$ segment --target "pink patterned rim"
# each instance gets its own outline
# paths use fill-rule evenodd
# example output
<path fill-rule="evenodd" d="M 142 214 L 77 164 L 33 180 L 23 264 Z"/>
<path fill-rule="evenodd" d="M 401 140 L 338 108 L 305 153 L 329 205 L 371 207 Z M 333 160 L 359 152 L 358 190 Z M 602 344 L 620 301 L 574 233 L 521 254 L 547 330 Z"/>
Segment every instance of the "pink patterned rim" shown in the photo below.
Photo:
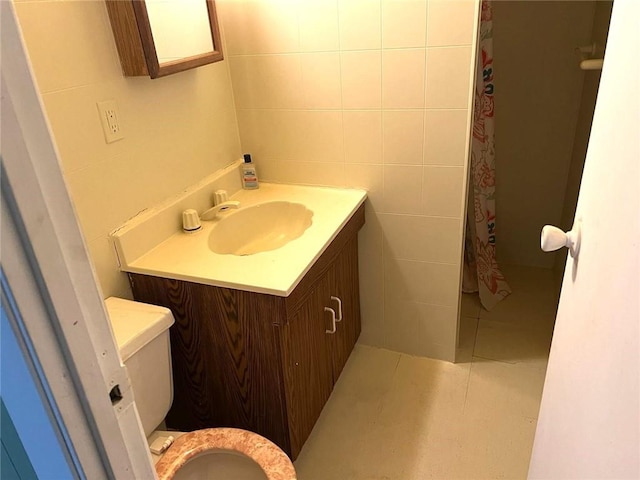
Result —
<path fill-rule="evenodd" d="M 235 451 L 243 454 L 250 458 L 258 464 L 270 480 L 296 480 L 296 474 L 292 463 L 288 456 L 274 443 L 258 434 L 244 430 L 232 428 L 210 428 L 187 433 L 179 437 L 156 464 L 156 471 L 160 480 L 167 480 L 172 479 L 176 472 L 191 459 L 210 450 L 219 449 Z"/>

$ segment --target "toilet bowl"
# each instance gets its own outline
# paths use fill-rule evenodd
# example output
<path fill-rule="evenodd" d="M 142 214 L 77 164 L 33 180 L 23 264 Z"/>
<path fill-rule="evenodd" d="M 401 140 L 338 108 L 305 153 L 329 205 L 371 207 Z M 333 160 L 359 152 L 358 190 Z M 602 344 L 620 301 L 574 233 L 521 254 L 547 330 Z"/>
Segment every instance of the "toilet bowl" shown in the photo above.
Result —
<path fill-rule="evenodd" d="M 173 384 L 169 338 L 169 327 L 175 322 L 171 311 L 163 307 L 111 297 L 105 303 L 122 360 L 127 369 L 140 419 L 149 444 L 160 437 L 174 436 L 175 440 L 168 449 L 159 455 L 152 454 L 159 480 L 192 480 L 296 480 L 295 468 L 287 455 L 274 443 L 254 432 L 232 428 L 209 428 L 186 433 L 158 430 L 170 408 L 173 398 Z"/>

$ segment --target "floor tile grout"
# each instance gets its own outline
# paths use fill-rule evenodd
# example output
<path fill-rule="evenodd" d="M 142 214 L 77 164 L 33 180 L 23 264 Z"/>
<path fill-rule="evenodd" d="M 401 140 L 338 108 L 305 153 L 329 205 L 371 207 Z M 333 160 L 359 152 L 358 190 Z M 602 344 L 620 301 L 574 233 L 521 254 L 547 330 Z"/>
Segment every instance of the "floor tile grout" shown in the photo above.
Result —
<path fill-rule="evenodd" d="M 460 342 L 464 347 L 465 361 L 457 364 L 360 346 L 349 362 L 356 361 L 340 379 L 350 387 L 337 389 L 329 400 L 330 408 L 312 434 L 312 439 L 295 463 L 299 480 L 369 480 L 373 479 L 410 480 L 462 478 L 509 479 L 526 478 L 546 369 L 544 334 L 531 334 L 510 328 L 481 328 L 482 311 L 478 310 L 477 316 L 465 317 L 467 321 Z M 500 306 L 495 318 L 515 316 L 524 321 L 531 320 L 546 294 L 538 285 L 542 273 L 537 271 L 532 279 L 526 280 L 527 269 L 515 270 L 513 285 L 516 290 L 511 302 Z M 535 290 L 532 295 L 526 291 L 527 283 Z M 362 406 L 359 411 L 351 407 Z"/>

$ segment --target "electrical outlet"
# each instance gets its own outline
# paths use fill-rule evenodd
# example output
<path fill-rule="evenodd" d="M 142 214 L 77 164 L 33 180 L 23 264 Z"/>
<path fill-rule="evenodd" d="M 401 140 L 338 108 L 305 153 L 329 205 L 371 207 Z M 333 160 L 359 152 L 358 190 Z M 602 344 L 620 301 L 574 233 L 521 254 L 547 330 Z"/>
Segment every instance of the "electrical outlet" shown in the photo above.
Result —
<path fill-rule="evenodd" d="M 106 142 L 111 143 L 124 138 L 124 134 L 121 127 L 117 105 L 115 100 L 108 100 L 106 101 L 98 102 L 97 105 Z"/>

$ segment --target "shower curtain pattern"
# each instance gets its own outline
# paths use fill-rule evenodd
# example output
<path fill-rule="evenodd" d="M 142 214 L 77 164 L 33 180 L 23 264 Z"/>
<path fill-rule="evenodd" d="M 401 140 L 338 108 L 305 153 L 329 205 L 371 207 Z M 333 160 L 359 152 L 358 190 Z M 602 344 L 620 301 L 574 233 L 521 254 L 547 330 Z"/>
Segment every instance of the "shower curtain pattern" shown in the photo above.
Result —
<path fill-rule="evenodd" d="M 475 272 L 477 280 L 477 288 L 482 305 L 488 310 L 492 309 L 496 304 L 512 292 L 498 266 L 495 258 L 496 240 L 495 203 L 495 162 L 494 139 L 494 98 L 492 8 L 489 0 L 482 0 L 481 10 L 480 41 L 476 80 L 474 117 L 471 160 L 471 179 L 473 202 L 473 209 L 469 209 L 467 226 L 469 231 L 466 258 L 471 272 Z"/>

